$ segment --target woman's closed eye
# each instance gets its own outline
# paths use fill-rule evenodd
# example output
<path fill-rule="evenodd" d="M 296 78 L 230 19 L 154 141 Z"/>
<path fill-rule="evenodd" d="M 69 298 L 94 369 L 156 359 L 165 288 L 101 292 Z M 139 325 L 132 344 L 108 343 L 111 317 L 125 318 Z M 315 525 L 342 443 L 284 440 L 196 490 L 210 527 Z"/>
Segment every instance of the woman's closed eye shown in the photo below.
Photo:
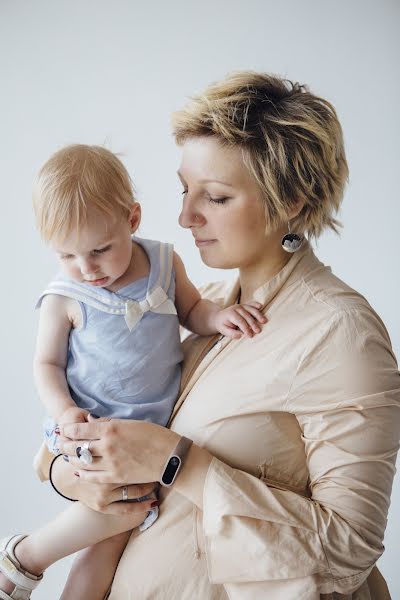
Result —
<path fill-rule="evenodd" d="M 229 198 L 227 197 L 215 197 L 209 196 L 208 198 L 210 202 L 217 204 L 225 204 Z"/>

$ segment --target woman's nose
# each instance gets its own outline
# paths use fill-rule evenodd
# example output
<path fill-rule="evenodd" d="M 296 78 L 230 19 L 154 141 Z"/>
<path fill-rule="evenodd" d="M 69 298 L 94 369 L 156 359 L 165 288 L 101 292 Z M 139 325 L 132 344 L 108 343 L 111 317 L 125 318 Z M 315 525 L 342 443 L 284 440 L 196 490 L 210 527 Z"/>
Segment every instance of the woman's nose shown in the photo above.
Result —
<path fill-rule="evenodd" d="M 181 212 L 178 219 L 179 225 L 184 228 L 190 228 L 195 226 L 197 227 L 202 226 L 205 222 L 205 217 L 197 210 L 196 212 L 196 207 L 187 197 L 183 203 Z"/>

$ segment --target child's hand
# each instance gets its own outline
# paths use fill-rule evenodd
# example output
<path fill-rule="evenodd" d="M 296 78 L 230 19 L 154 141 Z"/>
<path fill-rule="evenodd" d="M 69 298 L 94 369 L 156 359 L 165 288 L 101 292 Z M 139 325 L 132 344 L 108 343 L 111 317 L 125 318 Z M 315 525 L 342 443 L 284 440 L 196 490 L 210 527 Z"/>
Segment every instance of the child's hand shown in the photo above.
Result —
<path fill-rule="evenodd" d="M 236 304 L 221 310 L 215 315 L 215 326 L 218 331 L 224 335 L 233 338 L 240 338 L 244 335 L 251 338 L 262 330 L 259 323 L 264 324 L 267 320 L 264 314 L 260 312 L 261 304 L 257 302 L 251 302 L 247 304 Z"/>
<path fill-rule="evenodd" d="M 64 412 L 58 420 L 58 425 L 63 425 L 69 423 L 84 423 L 88 421 L 89 412 L 76 406 L 72 406 L 67 409 Z"/>

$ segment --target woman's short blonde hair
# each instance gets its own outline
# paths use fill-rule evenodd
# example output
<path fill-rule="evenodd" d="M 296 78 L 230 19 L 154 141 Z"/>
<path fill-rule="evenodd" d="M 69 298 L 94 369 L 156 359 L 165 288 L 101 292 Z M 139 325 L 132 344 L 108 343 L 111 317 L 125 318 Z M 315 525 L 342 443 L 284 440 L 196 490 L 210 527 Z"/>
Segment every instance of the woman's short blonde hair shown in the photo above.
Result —
<path fill-rule="evenodd" d="M 214 136 L 223 144 L 241 148 L 244 162 L 264 193 L 267 227 L 274 228 L 288 220 L 288 213 L 301 202 L 305 205 L 291 223 L 292 232 L 305 233 L 310 237 L 318 237 L 327 226 L 337 232 L 340 224 L 334 217 L 340 206 L 348 173 L 341 127 L 334 107 L 327 101 L 311 93 L 306 86 L 273 75 L 248 71 L 242 71 L 230 75 L 221 81 L 210 86 L 201 94 L 192 98 L 184 108 L 173 115 L 173 130 L 178 145 L 191 137 Z"/>
<path fill-rule="evenodd" d="M 87 223 L 89 213 L 94 211 L 114 219 L 119 216 L 128 218 L 135 200 L 133 186 L 126 168 L 115 154 L 100 146 L 75 144 L 65 147 L 53 154 L 40 170 L 34 185 L 33 196 L 34 210 L 39 231 L 44 240 L 48 241 L 56 238 L 65 239 L 72 230 L 79 231 L 80 227 Z"/>

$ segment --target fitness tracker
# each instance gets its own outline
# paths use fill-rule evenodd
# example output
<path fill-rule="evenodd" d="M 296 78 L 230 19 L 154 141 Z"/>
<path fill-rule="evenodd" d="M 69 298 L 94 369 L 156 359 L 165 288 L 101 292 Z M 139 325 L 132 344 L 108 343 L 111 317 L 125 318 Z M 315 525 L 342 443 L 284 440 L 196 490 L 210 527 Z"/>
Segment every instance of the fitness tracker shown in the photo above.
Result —
<path fill-rule="evenodd" d="M 175 448 L 172 452 L 168 459 L 164 467 L 161 477 L 160 482 L 163 486 L 168 487 L 172 486 L 183 464 L 186 455 L 189 449 L 193 442 L 188 438 L 182 436 L 180 440 Z"/>

